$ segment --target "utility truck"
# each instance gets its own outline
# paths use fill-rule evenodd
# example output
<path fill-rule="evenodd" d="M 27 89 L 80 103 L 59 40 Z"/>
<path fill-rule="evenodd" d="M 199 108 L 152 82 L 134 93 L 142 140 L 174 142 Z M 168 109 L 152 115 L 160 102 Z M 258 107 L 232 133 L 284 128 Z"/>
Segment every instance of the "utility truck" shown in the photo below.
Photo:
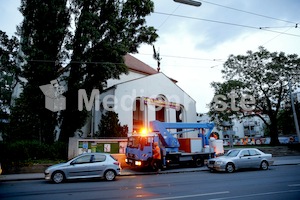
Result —
<path fill-rule="evenodd" d="M 153 145 L 156 141 L 161 149 L 162 165 L 161 167 L 166 168 L 173 165 L 191 164 L 197 167 L 203 166 L 207 159 L 215 157 L 215 152 L 209 146 L 209 137 L 214 127 L 214 123 L 172 123 L 156 121 L 151 121 L 148 131 L 144 129 L 144 130 L 138 133 L 133 133 L 128 139 L 128 143 L 126 149 L 126 163 L 132 166 L 143 167 L 149 166 L 155 168 L 152 161 L 153 157 Z M 191 131 L 198 137 L 188 138 L 174 137 L 180 134 L 184 134 Z"/>

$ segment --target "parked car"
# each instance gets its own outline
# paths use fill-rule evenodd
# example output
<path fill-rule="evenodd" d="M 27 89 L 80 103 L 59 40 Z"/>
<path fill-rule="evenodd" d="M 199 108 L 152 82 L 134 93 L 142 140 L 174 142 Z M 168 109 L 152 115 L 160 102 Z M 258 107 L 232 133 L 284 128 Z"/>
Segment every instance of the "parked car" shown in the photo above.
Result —
<path fill-rule="evenodd" d="M 259 168 L 265 170 L 267 170 L 274 162 L 273 157 L 272 159 L 272 154 L 267 154 L 255 148 L 237 148 L 239 149 L 234 149 L 230 150 L 225 154 L 222 156 L 215 158 L 209 159 L 208 162 L 207 167 L 209 168 L 211 172 L 216 171 L 225 171 L 230 173 L 235 171 L 236 170 L 244 168 Z"/>
<path fill-rule="evenodd" d="M 60 183 L 68 179 L 91 178 L 103 177 L 108 181 L 115 180 L 116 176 L 120 174 L 120 165 L 118 161 L 111 155 L 107 153 L 84 153 L 72 159 L 65 163 L 56 164 L 49 167 L 45 170 L 45 180 L 51 180 L 56 183 Z"/>

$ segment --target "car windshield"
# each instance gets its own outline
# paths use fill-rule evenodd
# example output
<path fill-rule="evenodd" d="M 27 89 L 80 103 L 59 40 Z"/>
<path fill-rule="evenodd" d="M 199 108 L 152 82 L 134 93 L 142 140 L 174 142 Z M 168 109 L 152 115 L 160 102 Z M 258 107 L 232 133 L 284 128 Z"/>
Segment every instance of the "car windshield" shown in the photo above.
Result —
<path fill-rule="evenodd" d="M 233 157 L 237 156 L 240 150 L 232 150 L 228 151 L 225 155 L 224 153 L 224 156 Z"/>

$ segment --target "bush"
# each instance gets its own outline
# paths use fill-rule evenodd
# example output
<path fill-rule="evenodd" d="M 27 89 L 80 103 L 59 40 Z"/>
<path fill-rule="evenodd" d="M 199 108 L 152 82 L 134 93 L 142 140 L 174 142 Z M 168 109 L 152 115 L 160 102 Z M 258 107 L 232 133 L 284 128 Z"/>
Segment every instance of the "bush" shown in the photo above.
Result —
<path fill-rule="evenodd" d="M 0 144 L 0 162 L 4 173 L 8 170 L 12 168 L 18 168 L 23 166 L 27 166 L 33 164 L 37 161 L 46 160 L 67 160 L 67 144 L 60 142 L 56 142 L 52 144 L 44 144 L 37 141 L 17 141 L 12 143 L 12 142 L 8 143 L 2 142 Z"/>

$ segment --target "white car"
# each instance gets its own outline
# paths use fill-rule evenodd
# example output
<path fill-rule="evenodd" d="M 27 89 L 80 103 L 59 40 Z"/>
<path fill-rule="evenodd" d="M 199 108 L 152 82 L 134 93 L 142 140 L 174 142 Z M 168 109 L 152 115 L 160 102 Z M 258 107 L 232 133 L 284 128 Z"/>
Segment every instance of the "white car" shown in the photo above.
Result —
<path fill-rule="evenodd" d="M 207 166 L 210 170 L 211 172 L 216 171 L 225 171 L 230 173 L 235 171 L 236 170 L 244 168 L 259 168 L 265 170 L 267 170 L 269 166 L 273 164 L 274 162 L 273 157 L 272 159 L 272 154 L 266 154 L 258 149 L 254 148 L 236 148 L 238 149 L 233 149 L 228 151 L 224 156 L 216 157 L 218 158 L 209 159 L 208 162 Z"/>
<path fill-rule="evenodd" d="M 56 183 L 60 183 L 68 179 L 91 178 L 97 178 L 103 177 L 109 181 L 115 180 L 115 176 L 120 175 L 120 165 L 118 161 L 111 155 L 107 153 L 84 153 L 72 159 L 65 163 L 56 164 L 49 167 L 45 170 L 45 180 L 51 180 Z"/>

